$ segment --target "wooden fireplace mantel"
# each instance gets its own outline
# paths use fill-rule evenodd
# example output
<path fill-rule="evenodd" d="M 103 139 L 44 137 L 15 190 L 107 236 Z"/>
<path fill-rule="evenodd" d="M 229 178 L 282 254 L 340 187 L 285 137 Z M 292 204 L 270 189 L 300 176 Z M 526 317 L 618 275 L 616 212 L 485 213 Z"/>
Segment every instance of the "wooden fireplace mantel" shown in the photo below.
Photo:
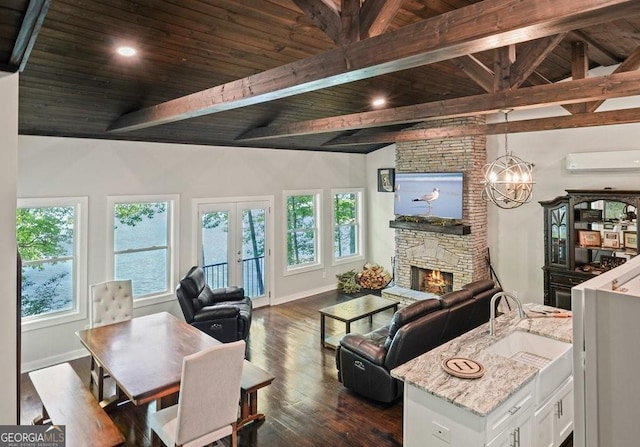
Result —
<path fill-rule="evenodd" d="M 423 231 L 438 233 L 461 235 L 466 235 L 470 234 L 470 226 L 461 224 L 437 224 L 426 222 L 411 222 L 405 221 L 393 220 L 389 222 L 390 228 L 410 230 Z"/>

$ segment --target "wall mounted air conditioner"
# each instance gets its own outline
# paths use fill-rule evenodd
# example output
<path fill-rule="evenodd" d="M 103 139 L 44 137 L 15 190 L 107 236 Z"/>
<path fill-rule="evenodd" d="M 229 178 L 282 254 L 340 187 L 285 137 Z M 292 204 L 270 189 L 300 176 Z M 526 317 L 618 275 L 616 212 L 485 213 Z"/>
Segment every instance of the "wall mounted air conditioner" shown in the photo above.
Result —
<path fill-rule="evenodd" d="M 571 153 L 566 156 L 566 169 L 570 172 L 574 173 L 596 171 L 613 171 L 640 170 L 640 150 L 627 150 L 623 151 L 589 152 L 581 153 Z"/>

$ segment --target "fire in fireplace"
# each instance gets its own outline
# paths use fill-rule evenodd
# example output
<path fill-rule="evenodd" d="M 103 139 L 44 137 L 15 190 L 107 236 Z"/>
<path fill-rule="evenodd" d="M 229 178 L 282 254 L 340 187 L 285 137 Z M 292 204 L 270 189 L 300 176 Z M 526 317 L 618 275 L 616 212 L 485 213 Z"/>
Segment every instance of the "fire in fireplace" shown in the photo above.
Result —
<path fill-rule="evenodd" d="M 411 289 L 434 294 L 439 296 L 452 291 L 453 289 L 453 273 L 447 272 L 443 272 L 438 269 L 429 269 L 412 266 L 411 269 Z"/>

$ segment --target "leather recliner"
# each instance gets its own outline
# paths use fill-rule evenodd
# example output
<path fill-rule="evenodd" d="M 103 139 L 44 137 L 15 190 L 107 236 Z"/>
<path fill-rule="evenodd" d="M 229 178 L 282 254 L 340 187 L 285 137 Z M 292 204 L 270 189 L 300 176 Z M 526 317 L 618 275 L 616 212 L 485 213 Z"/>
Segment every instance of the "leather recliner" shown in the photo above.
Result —
<path fill-rule="evenodd" d="M 231 287 L 211 289 L 206 282 L 203 268 L 194 265 L 181 280 L 176 290 L 176 294 L 186 322 L 222 342 L 226 343 L 241 340 L 247 340 L 251 324 L 252 304 L 251 299 L 245 296 L 243 287 Z"/>
<path fill-rule="evenodd" d="M 490 300 L 492 296 L 502 290 L 490 280 L 481 280 L 465 285 L 459 290 L 448 293 L 438 298 L 421 300 L 403 307 L 394 313 L 389 326 L 382 327 L 365 334 L 350 333 L 343 336 L 336 351 L 336 365 L 338 369 L 338 377 L 344 386 L 357 393 L 370 399 L 386 403 L 393 402 L 401 396 L 404 384 L 391 376 L 390 370 L 488 321 Z"/>

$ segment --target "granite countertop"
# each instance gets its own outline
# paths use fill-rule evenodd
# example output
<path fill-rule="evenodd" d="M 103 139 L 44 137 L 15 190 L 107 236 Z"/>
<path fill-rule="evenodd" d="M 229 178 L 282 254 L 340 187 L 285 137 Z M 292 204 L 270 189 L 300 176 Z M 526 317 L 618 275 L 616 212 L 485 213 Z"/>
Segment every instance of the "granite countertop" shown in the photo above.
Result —
<path fill-rule="evenodd" d="M 532 310 L 558 310 L 564 315 L 572 312 L 536 304 L 524 304 L 524 309 L 528 317 L 520 321 L 516 312 L 506 313 L 495 319 L 495 337 L 489 336 L 487 323 L 404 364 L 390 371 L 392 376 L 449 402 L 481 416 L 485 416 L 534 378 L 538 370 L 533 366 L 488 352 L 487 347 L 515 330 L 522 330 L 572 344 L 572 318 L 553 318 L 532 312 Z M 448 374 L 442 367 L 442 361 L 453 356 L 469 358 L 480 362 L 485 368 L 485 374 L 479 379 L 461 379 Z"/>

